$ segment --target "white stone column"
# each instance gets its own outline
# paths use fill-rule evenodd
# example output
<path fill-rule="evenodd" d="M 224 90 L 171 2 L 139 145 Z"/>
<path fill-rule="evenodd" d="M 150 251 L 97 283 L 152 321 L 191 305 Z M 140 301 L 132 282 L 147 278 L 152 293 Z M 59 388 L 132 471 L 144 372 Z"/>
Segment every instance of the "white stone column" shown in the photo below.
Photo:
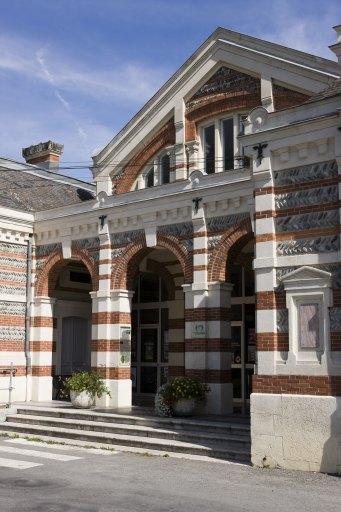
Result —
<path fill-rule="evenodd" d="M 35 297 L 33 301 L 30 335 L 31 343 L 31 352 L 32 370 L 31 375 L 27 378 L 31 380 L 31 393 L 28 393 L 28 400 L 39 401 L 48 401 L 52 400 L 52 358 L 54 331 L 53 324 L 53 315 L 55 299 L 41 296 L 42 297 Z"/>
<path fill-rule="evenodd" d="M 130 372 L 131 299 L 132 297 L 132 292 L 125 290 L 106 291 L 92 292 L 93 308 L 92 343 L 91 364 L 93 369 L 102 375 L 106 385 L 110 389 L 111 397 L 105 395 L 96 401 L 97 405 L 115 407 L 127 407 L 131 406 L 132 394 Z"/>

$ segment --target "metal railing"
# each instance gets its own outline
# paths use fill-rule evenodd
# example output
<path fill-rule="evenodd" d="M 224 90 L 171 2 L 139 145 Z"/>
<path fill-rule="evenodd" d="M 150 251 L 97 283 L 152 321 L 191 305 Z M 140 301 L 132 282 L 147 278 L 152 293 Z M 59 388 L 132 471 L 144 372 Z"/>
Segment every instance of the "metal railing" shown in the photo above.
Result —
<path fill-rule="evenodd" d="M 10 367 L 0 367 L 0 374 L 5 375 L 9 375 L 9 382 L 8 387 L 4 388 L 0 388 L 0 391 L 7 391 L 8 389 L 8 401 L 6 404 L 7 409 L 11 406 L 12 402 L 12 392 L 15 388 L 13 385 L 13 378 L 16 374 L 17 370 L 18 369 L 13 366 L 13 363 L 10 363 Z"/>

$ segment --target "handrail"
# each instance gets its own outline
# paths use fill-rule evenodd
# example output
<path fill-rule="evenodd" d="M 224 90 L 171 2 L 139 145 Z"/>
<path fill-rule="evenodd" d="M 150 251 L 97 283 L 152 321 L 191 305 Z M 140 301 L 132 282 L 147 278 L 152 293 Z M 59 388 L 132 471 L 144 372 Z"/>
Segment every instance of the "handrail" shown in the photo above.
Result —
<path fill-rule="evenodd" d="M 0 373 L 3 374 L 9 374 L 9 384 L 7 388 L 0 388 L 0 391 L 7 391 L 7 389 L 9 393 L 8 396 L 8 401 L 6 404 L 7 409 L 11 406 L 12 402 L 12 392 L 15 388 L 13 385 L 13 378 L 16 374 L 18 369 L 14 367 L 12 362 L 11 362 L 9 367 L 0 367 Z"/>

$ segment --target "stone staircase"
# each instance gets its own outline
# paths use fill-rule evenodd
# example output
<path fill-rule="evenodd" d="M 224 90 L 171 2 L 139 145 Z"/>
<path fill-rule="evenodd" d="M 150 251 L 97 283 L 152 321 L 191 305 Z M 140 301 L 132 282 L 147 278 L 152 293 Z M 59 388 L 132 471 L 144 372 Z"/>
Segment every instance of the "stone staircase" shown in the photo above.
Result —
<path fill-rule="evenodd" d="M 80 410 L 69 407 L 48 407 L 24 405 L 17 407 L 16 413 L 7 415 L 6 422 L 0 423 L 0 434 L 16 434 L 45 439 L 96 445 L 100 444 L 118 450 L 133 451 L 143 453 L 200 456 L 244 463 L 250 463 L 250 428 L 247 422 L 238 421 L 233 418 L 226 420 L 170 418 L 159 418 L 154 416 L 111 413 L 89 410 Z"/>

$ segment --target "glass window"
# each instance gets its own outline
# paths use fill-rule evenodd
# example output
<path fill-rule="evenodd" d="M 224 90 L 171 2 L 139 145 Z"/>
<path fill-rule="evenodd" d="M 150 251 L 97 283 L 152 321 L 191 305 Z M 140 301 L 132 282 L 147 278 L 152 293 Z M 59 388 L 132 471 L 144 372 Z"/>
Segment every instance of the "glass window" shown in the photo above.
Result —
<path fill-rule="evenodd" d="M 167 154 L 161 158 L 161 183 L 164 184 L 169 183 L 170 179 L 170 156 Z"/>
<path fill-rule="evenodd" d="M 230 170 L 234 168 L 234 128 L 233 119 L 231 118 L 223 121 L 222 125 L 223 127 L 223 150 L 224 166 L 224 170 Z"/>
<path fill-rule="evenodd" d="M 141 331 L 141 361 L 147 363 L 157 363 L 157 358 L 158 332 L 157 328 L 142 328 Z"/>
<path fill-rule="evenodd" d="M 205 171 L 208 175 L 215 172 L 215 128 L 214 124 L 204 128 L 204 147 L 205 167 Z"/>
<path fill-rule="evenodd" d="M 152 167 L 148 172 L 146 175 L 145 180 L 145 184 L 146 188 L 153 187 L 154 185 L 154 168 Z"/>

